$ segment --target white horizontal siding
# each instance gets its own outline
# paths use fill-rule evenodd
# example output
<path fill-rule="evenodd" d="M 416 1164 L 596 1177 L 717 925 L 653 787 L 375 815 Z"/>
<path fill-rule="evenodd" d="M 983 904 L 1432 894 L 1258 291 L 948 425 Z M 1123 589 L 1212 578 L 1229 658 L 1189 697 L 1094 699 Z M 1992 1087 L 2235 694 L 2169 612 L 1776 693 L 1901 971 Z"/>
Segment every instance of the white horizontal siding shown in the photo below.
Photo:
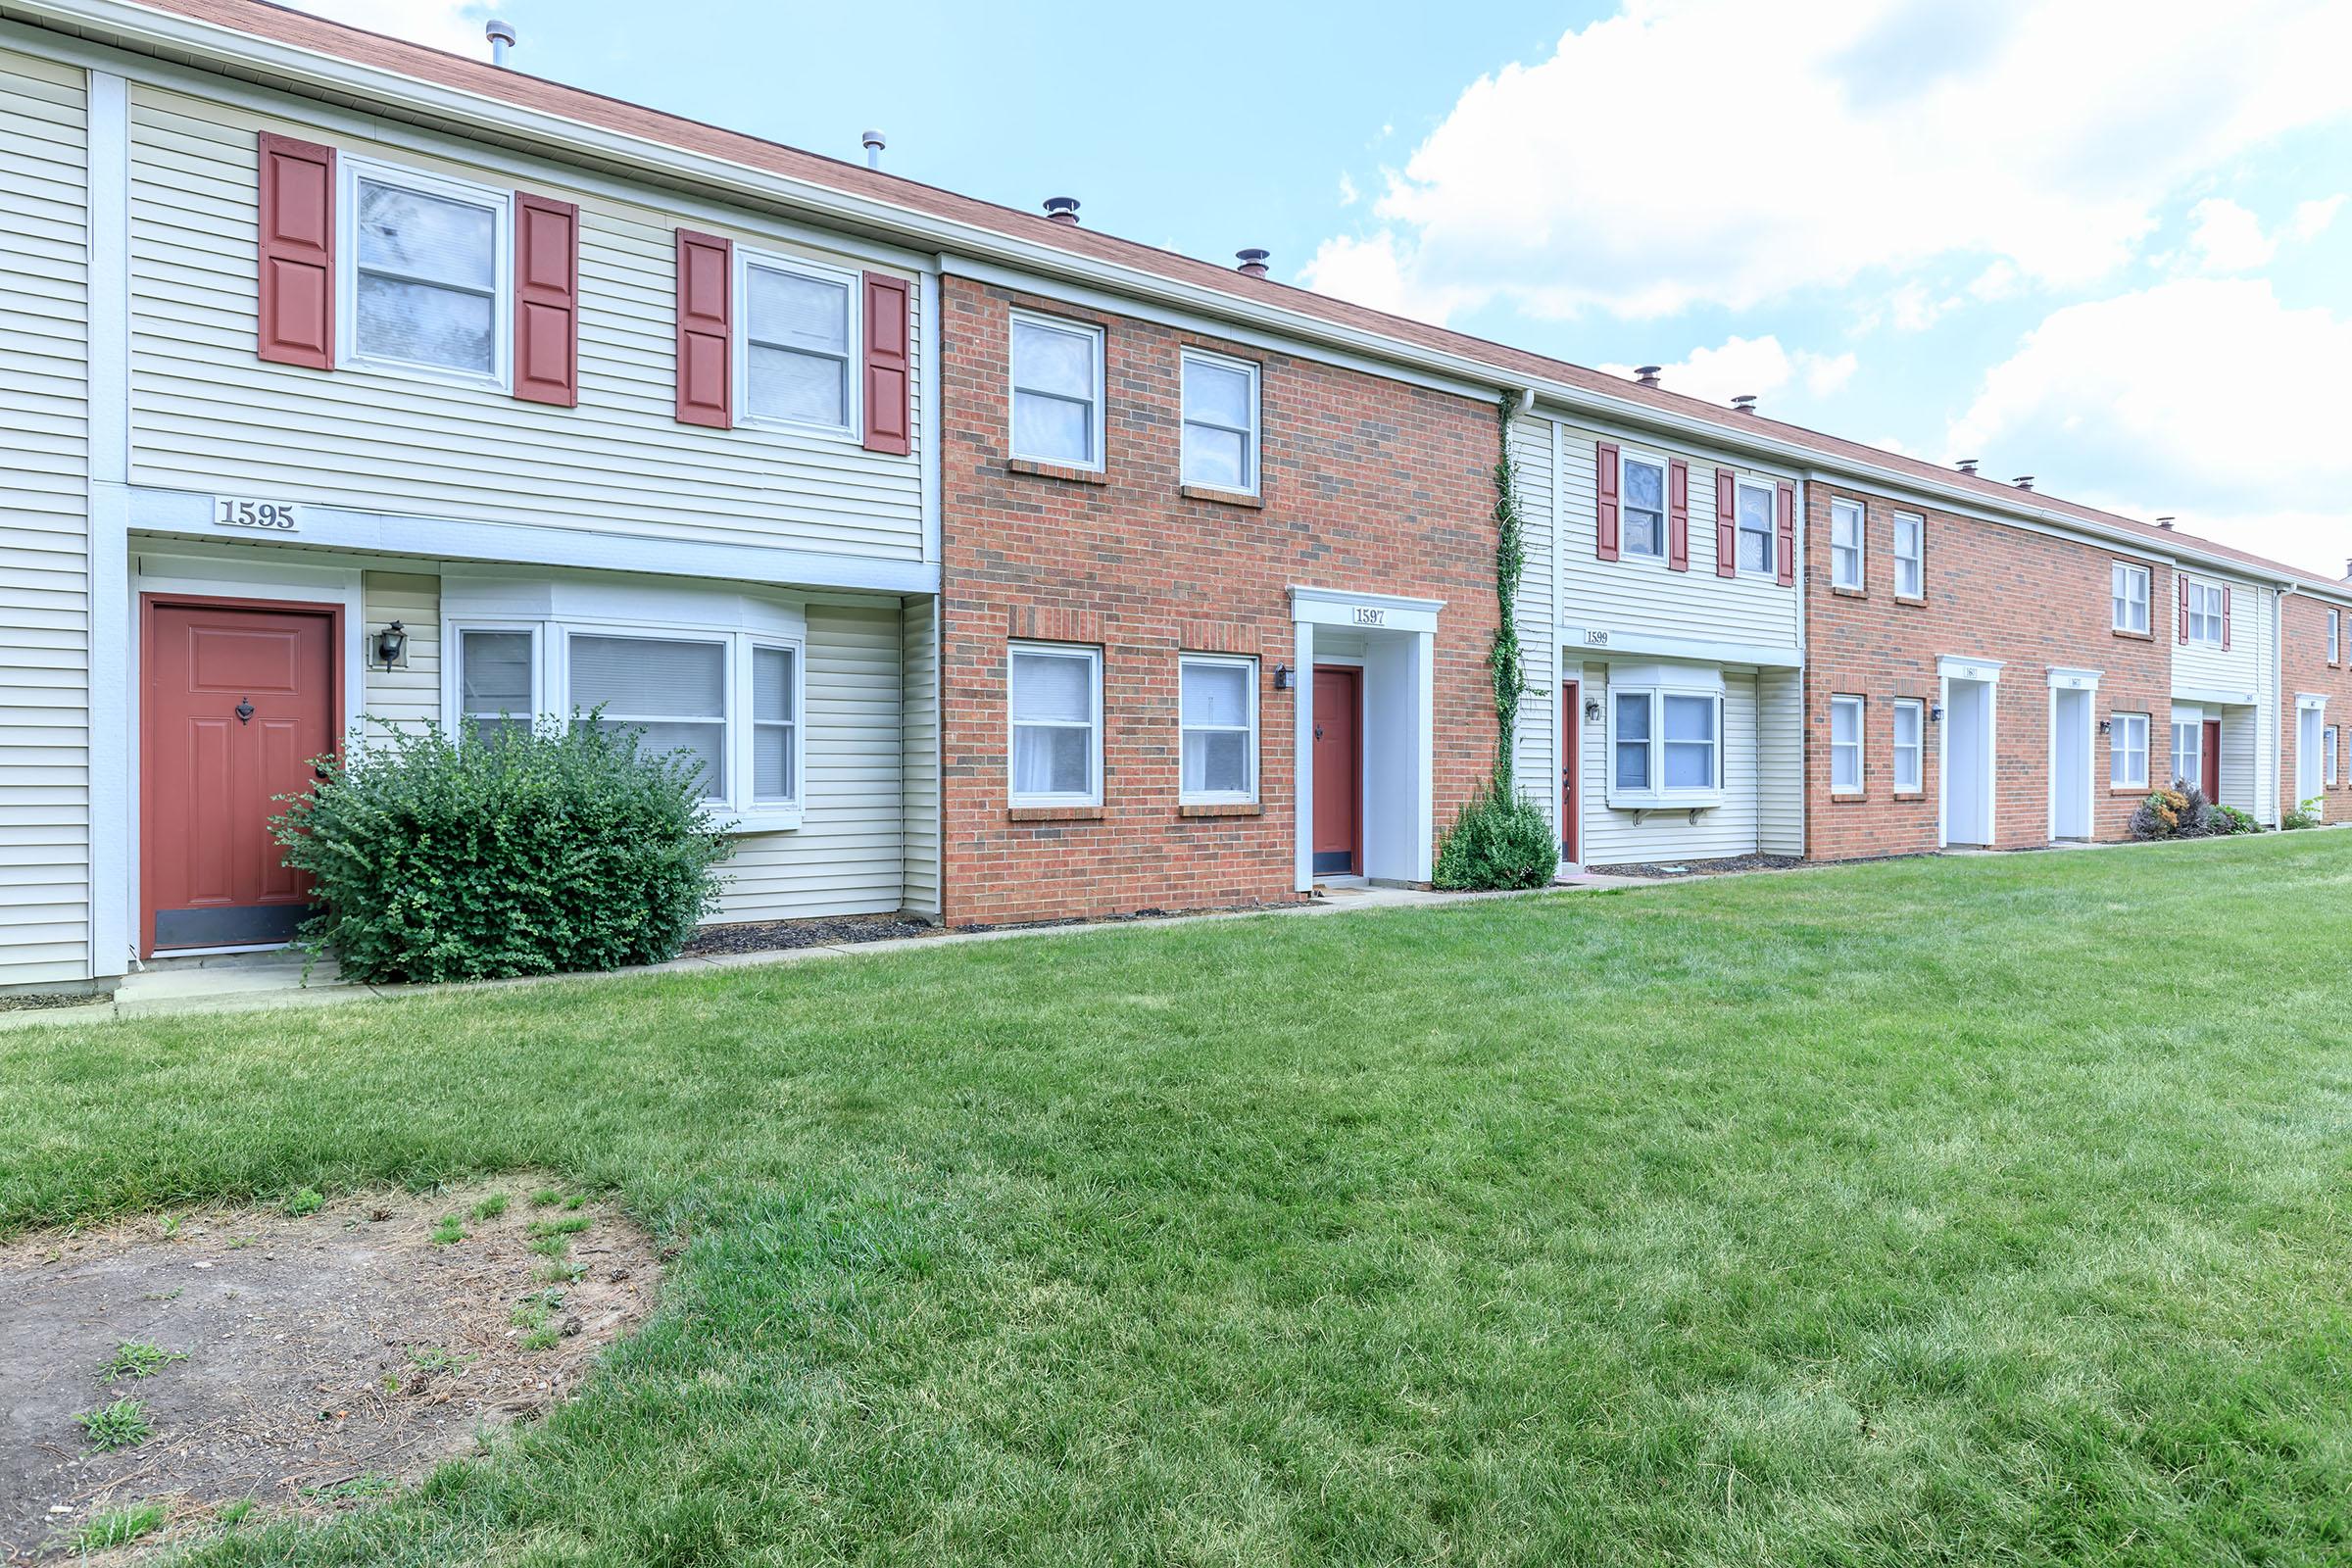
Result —
<path fill-rule="evenodd" d="M 86 979 L 92 973 L 89 817 L 90 538 L 87 506 L 87 125 L 85 76 L 77 71 L 0 51 L 0 986 Z"/>
<path fill-rule="evenodd" d="M 1715 478 L 1719 458 L 1566 423 L 1561 428 L 1560 611 L 1562 625 L 1620 636 L 1634 634 L 1787 648 L 1798 643 L 1798 589 L 1756 574 L 1724 579 L 1716 575 Z M 1690 467 L 1689 570 L 1671 571 L 1663 559 L 1625 557 L 1613 562 L 1597 559 L 1596 448 L 1603 441 L 1645 455 L 1686 461 Z M 1774 476 L 1732 466 L 1736 473 L 1768 482 Z"/>
<path fill-rule="evenodd" d="M 2178 599 L 2167 608 L 2164 628 L 2172 638 L 2174 687 L 2253 691 L 2265 682 L 2274 666 L 2269 603 L 2273 596 L 2268 590 L 2244 583 L 2230 583 L 2230 647 L 2226 649 L 2179 641 L 2180 610 Z M 2182 575 L 2212 584 L 2226 580 L 2185 571 Z"/>
<path fill-rule="evenodd" d="M 810 605 L 808 613 L 806 778 L 803 827 L 795 832 L 743 836 L 725 869 L 730 879 L 717 920 L 746 921 L 898 911 L 904 905 L 904 834 L 903 617 L 897 609 Z"/>
<path fill-rule="evenodd" d="M 1590 864 L 1696 860 L 1756 853 L 1760 831 L 1757 681 L 1749 672 L 1725 672 L 1722 750 L 1723 804 L 1699 813 L 1695 822 L 1688 810 L 1656 809 L 1638 822 L 1636 810 L 1611 808 L 1607 803 L 1609 760 L 1606 724 L 1586 724 L 1582 738 L 1584 860 Z M 1610 665 L 1585 663 L 1583 696 L 1609 704 Z"/>
<path fill-rule="evenodd" d="M 364 713 L 369 734 L 386 727 L 415 728 L 438 716 L 440 678 L 440 580 L 435 574 L 368 570 L 363 574 L 364 635 L 358 651 L 368 663 L 364 678 Z M 402 622 L 407 645 L 401 662 L 388 670 L 372 662 L 373 640 L 395 620 Z"/>
<path fill-rule="evenodd" d="M 1756 675 L 1758 724 L 1757 764 L 1758 819 L 1757 848 L 1760 853 L 1792 856 L 1803 855 L 1803 767 L 1804 758 L 1803 678 L 1799 670 L 1766 669 Z"/>
<path fill-rule="evenodd" d="M 1522 416 L 1512 422 L 1510 444 L 1526 564 L 1514 610 L 1524 662 L 1525 685 L 1514 739 L 1515 785 L 1521 797 L 1536 804 L 1556 831 L 1560 789 L 1557 737 L 1560 693 L 1554 558 L 1552 537 L 1554 483 L 1552 472 L 1553 423 L 1548 420 Z"/>
<path fill-rule="evenodd" d="M 2255 693 L 2252 708 L 2207 706 L 2208 716 L 2221 716 L 2224 727 L 2221 771 L 2223 803 L 2253 812 L 2263 823 L 2276 825 L 2281 783 L 2282 728 L 2278 716 L 2281 698 L 2277 670 L 2277 605 L 2274 593 L 2257 585 L 2230 582 L 2230 636 L 2228 650 L 2179 642 L 2179 601 L 2167 608 L 2175 691 Z"/>
<path fill-rule="evenodd" d="M 310 127 L 142 85 L 132 88 L 132 479 L 140 484 L 483 521 L 560 526 L 583 532 L 779 547 L 896 562 L 922 559 L 920 408 L 915 415 L 918 450 L 904 458 L 867 452 L 848 441 L 751 428 L 715 430 L 679 424 L 673 416 L 674 224 L 661 210 L 568 190 L 553 177 L 530 188 L 581 205 L 580 405 L 568 410 L 351 368 L 323 374 L 256 359 L 257 132 L 318 137 Z M 513 180 L 346 138 L 338 150 L 503 187 Z M 796 248 L 746 232 L 734 237 L 778 252 Z"/>
<path fill-rule="evenodd" d="M 904 613 L 903 781 L 903 906 L 908 912 L 936 916 L 941 912 L 940 747 L 940 672 L 937 601 L 928 597 L 906 600 Z"/>

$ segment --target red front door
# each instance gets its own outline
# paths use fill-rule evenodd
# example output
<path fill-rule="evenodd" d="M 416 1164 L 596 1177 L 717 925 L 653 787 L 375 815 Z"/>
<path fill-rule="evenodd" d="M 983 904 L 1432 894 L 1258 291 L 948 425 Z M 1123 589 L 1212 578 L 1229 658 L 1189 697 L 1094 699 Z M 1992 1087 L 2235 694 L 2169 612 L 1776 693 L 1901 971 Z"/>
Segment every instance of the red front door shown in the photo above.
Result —
<path fill-rule="evenodd" d="M 145 603 L 141 840 L 142 952 L 283 942 L 310 909 L 308 878 L 287 868 L 266 823 L 284 807 L 271 797 L 301 792 L 314 780 L 311 760 L 334 749 L 338 727 L 337 612 L 331 607 L 291 607 L 228 601 L 172 601 L 150 597 Z"/>
<path fill-rule="evenodd" d="M 2207 719 L 2203 721 L 2200 755 L 2200 786 L 2207 800 L 2218 804 L 2220 795 L 2221 742 L 2222 725 L 2220 719 Z"/>
<path fill-rule="evenodd" d="M 1561 852 L 1563 860 L 1571 864 L 1580 863 L 1580 800 L 1577 786 L 1580 764 L 1581 682 L 1569 681 L 1563 684 L 1560 713 L 1560 814 Z"/>
<path fill-rule="evenodd" d="M 1312 835 L 1313 871 L 1317 874 L 1361 874 L 1360 808 L 1361 785 L 1360 737 L 1360 671 L 1348 666 L 1317 666 L 1313 675 Z"/>

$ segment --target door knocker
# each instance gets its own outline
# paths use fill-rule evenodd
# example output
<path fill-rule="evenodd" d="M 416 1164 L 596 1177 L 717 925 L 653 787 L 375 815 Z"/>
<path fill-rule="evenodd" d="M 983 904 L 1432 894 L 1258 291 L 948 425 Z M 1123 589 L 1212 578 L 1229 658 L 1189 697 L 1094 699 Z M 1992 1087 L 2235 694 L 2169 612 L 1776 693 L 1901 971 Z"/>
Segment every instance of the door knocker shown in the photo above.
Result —
<path fill-rule="evenodd" d="M 256 710 L 249 700 L 241 700 L 234 710 L 241 723 L 248 723 Z"/>

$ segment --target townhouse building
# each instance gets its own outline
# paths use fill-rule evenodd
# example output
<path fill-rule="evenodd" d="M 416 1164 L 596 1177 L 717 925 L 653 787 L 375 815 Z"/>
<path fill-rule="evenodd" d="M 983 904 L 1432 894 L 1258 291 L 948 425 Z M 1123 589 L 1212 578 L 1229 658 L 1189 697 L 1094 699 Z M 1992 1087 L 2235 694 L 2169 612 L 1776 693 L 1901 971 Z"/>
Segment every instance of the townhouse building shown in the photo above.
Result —
<path fill-rule="evenodd" d="M 1764 854 L 1821 858 L 2119 837 L 2145 788 L 2185 771 L 2264 820 L 2341 782 L 2347 587 L 2141 522 L 1279 284 L 1250 251 L 1236 270 L 1096 233 L 1066 200 L 1027 214 L 246 0 L 0 0 L 0 987 L 104 984 L 133 961 L 282 942 L 309 903 L 263 828 L 318 754 L 431 719 L 462 733 L 602 713 L 701 763 L 713 814 L 739 838 L 720 920 L 901 911 L 966 925 L 1284 903 L 1334 880 L 1426 883 L 1443 832 L 1494 764 L 1495 457 L 1508 451 L 1528 560 L 1513 609 L 1532 689 L 1511 741 L 1517 787 L 1554 822 L 1570 866 Z"/>

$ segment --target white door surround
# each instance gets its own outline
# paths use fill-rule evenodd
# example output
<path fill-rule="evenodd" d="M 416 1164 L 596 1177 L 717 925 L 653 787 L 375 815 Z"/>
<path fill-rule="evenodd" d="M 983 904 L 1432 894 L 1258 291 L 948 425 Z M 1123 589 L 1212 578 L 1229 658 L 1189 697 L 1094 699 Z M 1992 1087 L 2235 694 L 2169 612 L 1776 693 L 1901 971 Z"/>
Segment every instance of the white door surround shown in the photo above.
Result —
<path fill-rule="evenodd" d="M 2096 694 L 2100 671 L 2053 667 L 2049 670 L 2050 802 L 2049 838 L 2087 841 L 2095 837 L 2094 776 L 2095 772 Z"/>
<path fill-rule="evenodd" d="M 1939 660 L 1939 692 L 1943 718 L 1939 728 L 1939 847 L 1954 844 L 1991 846 L 1995 840 L 1995 786 L 1997 750 L 1996 692 L 2002 662 L 1946 658 Z"/>
<path fill-rule="evenodd" d="M 1313 887 L 1313 675 L 1317 627 L 1329 627 L 1361 646 L 1363 728 L 1362 873 L 1372 882 L 1428 883 L 1434 867 L 1434 640 L 1443 602 L 1296 585 L 1290 589 L 1294 626 L 1294 713 L 1295 888 L 1303 893 Z"/>

